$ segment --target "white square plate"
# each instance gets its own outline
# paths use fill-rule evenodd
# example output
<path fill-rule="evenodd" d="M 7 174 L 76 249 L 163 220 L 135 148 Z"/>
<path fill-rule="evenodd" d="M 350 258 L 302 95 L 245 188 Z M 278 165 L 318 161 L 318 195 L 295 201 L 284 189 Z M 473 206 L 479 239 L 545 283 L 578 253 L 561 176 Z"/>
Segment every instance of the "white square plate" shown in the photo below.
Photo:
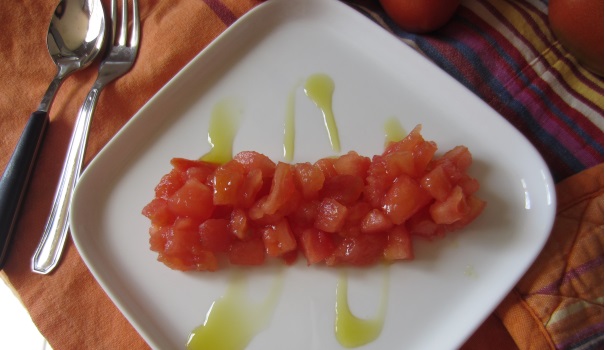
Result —
<path fill-rule="evenodd" d="M 460 144 L 466 145 L 475 157 L 470 173 L 482 183 L 478 195 L 489 204 L 479 219 L 463 231 L 436 242 L 415 241 L 416 261 L 397 263 L 389 267 L 388 311 L 381 336 L 360 349 L 446 349 L 460 346 L 507 294 L 534 260 L 549 235 L 555 215 L 554 183 L 544 161 L 530 143 L 491 108 L 430 62 L 350 7 L 335 0 L 269 0 L 248 13 L 203 51 L 138 112 L 89 165 L 79 183 L 71 209 L 71 231 L 78 250 L 99 283 L 152 348 L 183 349 L 193 328 L 203 323 L 211 304 L 225 293 L 234 269 L 229 268 L 213 273 L 172 271 L 156 260 L 156 254 L 149 250 L 148 236 L 149 221 L 139 212 L 153 198 L 153 189 L 161 177 L 171 169 L 169 161 L 172 157 L 198 158 L 210 149 L 207 139 L 208 123 L 214 105 L 226 100 L 238 107 L 242 118 L 233 151 L 256 150 L 277 161 L 283 161 L 283 127 L 290 93 L 295 95 L 296 140 L 295 161 L 312 161 L 335 154 L 330 147 L 319 109 L 304 95 L 300 83 L 315 72 L 329 75 L 335 82 L 333 105 L 343 152 L 353 150 L 368 156 L 382 152 L 385 121 L 395 116 L 407 131 L 422 123 L 424 138 L 436 141 L 441 152 Z M 283 288 L 269 327 L 254 337 L 247 349 L 341 349 L 334 335 L 336 285 L 341 272 L 335 268 L 307 267 L 302 257 L 295 266 L 282 268 Z M 349 301 L 353 312 L 360 317 L 374 316 L 383 289 L 381 268 L 349 269 Z M 250 295 L 263 295 L 276 276 L 272 267 L 244 269 Z"/>

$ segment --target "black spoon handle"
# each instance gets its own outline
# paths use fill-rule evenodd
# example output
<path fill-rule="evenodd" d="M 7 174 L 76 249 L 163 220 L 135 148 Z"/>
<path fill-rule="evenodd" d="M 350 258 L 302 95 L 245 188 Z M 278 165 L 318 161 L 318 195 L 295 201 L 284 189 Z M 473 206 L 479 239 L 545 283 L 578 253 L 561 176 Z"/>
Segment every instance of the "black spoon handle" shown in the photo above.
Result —
<path fill-rule="evenodd" d="M 45 133 L 49 121 L 48 112 L 37 111 L 32 113 L 28 122 L 25 127 L 12 156 L 0 180 L 0 270 L 4 265 L 11 237 L 20 209 L 22 200 L 27 189 L 31 173 L 36 161 L 37 155 Z"/>

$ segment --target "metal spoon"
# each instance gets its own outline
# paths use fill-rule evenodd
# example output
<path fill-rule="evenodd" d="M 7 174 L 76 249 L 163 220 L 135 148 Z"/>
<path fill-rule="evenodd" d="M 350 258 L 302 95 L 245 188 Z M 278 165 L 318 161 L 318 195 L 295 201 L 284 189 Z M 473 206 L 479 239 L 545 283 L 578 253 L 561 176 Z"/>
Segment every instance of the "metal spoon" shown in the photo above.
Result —
<path fill-rule="evenodd" d="M 9 244 L 23 198 L 29 182 L 29 178 L 37 157 L 38 150 L 41 144 L 49 119 L 48 112 L 57 91 L 64 79 L 72 73 L 89 65 L 102 49 L 106 26 L 105 14 L 100 0 L 61 0 L 51 19 L 47 37 L 48 52 L 58 69 L 37 110 L 32 113 L 0 181 L 0 270 L 4 264 Z"/>

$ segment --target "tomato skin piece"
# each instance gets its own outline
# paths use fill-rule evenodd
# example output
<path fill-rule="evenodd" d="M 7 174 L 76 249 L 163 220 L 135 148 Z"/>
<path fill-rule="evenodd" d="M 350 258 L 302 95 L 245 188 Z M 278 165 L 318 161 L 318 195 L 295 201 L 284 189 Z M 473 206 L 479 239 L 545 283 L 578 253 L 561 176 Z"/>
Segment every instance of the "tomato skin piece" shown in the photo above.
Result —
<path fill-rule="evenodd" d="M 223 219 L 208 219 L 199 226 L 200 241 L 204 249 L 215 253 L 220 252 L 226 252 L 229 248 L 235 237 L 231 232 L 229 227 L 230 221 Z"/>
<path fill-rule="evenodd" d="M 314 222 L 314 228 L 327 232 L 332 233 L 338 232 L 343 226 L 345 222 L 348 210 L 346 206 L 331 198 L 326 198 L 322 200 L 318 206 L 318 211 L 317 216 Z"/>
<path fill-rule="evenodd" d="M 213 202 L 213 194 L 211 189 L 207 186 L 194 179 L 189 179 L 185 184 L 168 199 L 168 206 L 171 212 L 179 216 L 194 218 L 201 222 L 211 217 L 214 209 Z"/>
<path fill-rule="evenodd" d="M 297 248 L 297 242 L 287 220 L 284 218 L 272 225 L 268 225 L 262 229 L 262 236 L 267 254 L 272 257 L 278 257 Z"/>
<path fill-rule="evenodd" d="M 438 29 L 446 24 L 454 14 L 459 5 L 460 0 L 378 0 L 387 14 L 398 26 L 407 31 L 415 33 L 427 33 Z"/>
<path fill-rule="evenodd" d="M 419 185 L 414 179 L 406 175 L 402 175 L 396 179 L 385 195 L 383 203 L 383 209 L 386 214 L 394 224 L 398 225 L 403 223 L 420 209 L 431 201 L 431 196 L 423 189 Z"/>
<path fill-rule="evenodd" d="M 242 240 L 237 240 L 232 244 L 228 253 L 228 258 L 230 263 L 236 265 L 253 266 L 265 264 L 265 247 L 263 241 L 259 238 L 252 238 L 254 239 Z"/>
<path fill-rule="evenodd" d="M 327 258 L 332 255 L 336 247 L 331 234 L 313 228 L 309 228 L 302 231 L 300 238 L 301 249 L 309 265 L 315 264 L 325 260 Z"/>

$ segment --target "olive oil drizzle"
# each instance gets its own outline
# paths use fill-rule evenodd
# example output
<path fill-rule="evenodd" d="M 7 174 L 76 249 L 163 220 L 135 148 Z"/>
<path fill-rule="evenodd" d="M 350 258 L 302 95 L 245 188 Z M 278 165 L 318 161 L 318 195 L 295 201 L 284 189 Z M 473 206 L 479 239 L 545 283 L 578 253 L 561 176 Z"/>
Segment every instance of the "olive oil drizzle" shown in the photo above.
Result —
<path fill-rule="evenodd" d="M 283 154 L 286 161 L 290 162 L 294 159 L 295 137 L 295 108 L 296 92 L 298 84 L 290 92 L 288 96 L 287 103 L 284 125 Z"/>
<path fill-rule="evenodd" d="M 253 302 L 246 294 L 246 279 L 241 270 L 237 271 L 230 279 L 226 293 L 212 304 L 207 314 L 205 322 L 191 332 L 187 344 L 187 350 L 211 349 L 216 350 L 244 350 L 252 339 L 269 325 L 283 287 L 283 279 L 281 273 L 274 282 L 266 298 L 260 302 Z M 382 331 L 387 311 L 389 280 L 388 268 L 385 267 L 380 304 L 375 317 L 367 319 L 358 318 L 351 312 L 348 299 L 348 277 L 344 270 L 337 283 L 335 310 L 335 336 L 341 345 L 348 348 L 358 347 L 371 342 L 378 338 Z M 215 104 L 211 113 L 208 132 L 208 141 L 212 149 L 200 158 L 205 161 L 222 164 L 232 159 L 234 142 L 240 122 L 240 114 L 230 100 L 222 100 Z M 304 92 L 322 112 L 326 129 L 332 149 L 336 152 L 340 152 L 340 143 L 338 131 L 332 107 L 334 81 L 327 74 L 315 74 L 308 77 L 304 86 Z M 295 123 L 295 108 L 296 90 L 302 84 L 298 83 L 288 96 L 284 126 L 284 158 L 290 162 L 294 157 Z M 390 118 L 384 123 L 385 143 L 400 140 L 406 135 L 397 118 Z"/>
<path fill-rule="evenodd" d="M 208 141 L 212 149 L 200 158 L 201 160 L 213 163 L 224 164 L 233 158 L 233 148 L 234 140 L 238 130 L 240 119 L 240 115 L 232 101 L 226 99 L 216 103 L 211 112 L 208 133 Z"/>
<path fill-rule="evenodd" d="M 342 272 L 337 284 L 335 314 L 335 335 L 339 343 L 343 346 L 349 348 L 358 347 L 371 342 L 378 338 L 382 331 L 387 311 L 389 283 L 389 277 L 388 268 L 384 266 L 384 271 L 382 291 L 379 307 L 374 317 L 367 319 L 357 318 L 351 311 L 348 300 L 348 279 L 345 271 Z"/>
<path fill-rule="evenodd" d="M 268 327 L 280 297 L 283 287 L 283 276 L 281 272 L 275 278 L 266 297 L 260 302 L 253 301 L 247 294 L 246 279 L 242 271 L 236 271 L 230 279 L 226 293 L 212 304 L 208 312 L 204 323 L 192 331 L 186 346 L 188 350 L 243 350 L 256 335 Z"/>
<path fill-rule="evenodd" d="M 386 120 L 384 124 L 385 140 L 385 146 L 391 143 L 400 141 L 405 138 L 407 134 L 405 130 L 402 126 L 399 120 L 395 117 L 391 117 Z"/>
<path fill-rule="evenodd" d="M 318 73 L 309 76 L 305 83 L 304 88 L 305 93 L 316 105 L 323 113 L 325 127 L 327 131 L 330 143 L 333 151 L 337 152 L 341 151 L 340 141 L 337 126 L 334 115 L 332 102 L 335 85 L 331 77 L 325 74 Z"/>

